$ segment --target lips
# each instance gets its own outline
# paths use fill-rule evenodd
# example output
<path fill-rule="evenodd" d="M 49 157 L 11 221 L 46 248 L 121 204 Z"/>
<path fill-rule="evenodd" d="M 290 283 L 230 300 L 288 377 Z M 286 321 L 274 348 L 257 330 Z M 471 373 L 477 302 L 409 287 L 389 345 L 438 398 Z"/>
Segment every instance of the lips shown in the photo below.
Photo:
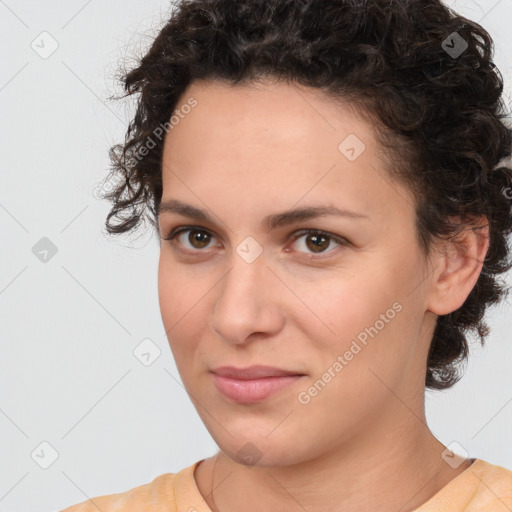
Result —
<path fill-rule="evenodd" d="M 217 368 L 213 371 L 214 382 L 217 389 L 227 399 L 232 402 L 240 404 L 249 404 L 263 401 L 275 394 L 293 385 L 303 378 L 304 374 L 296 372 L 268 366 L 253 366 L 246 368 L 238 368 L 225 366 Z"/>
<path fill-rule="evenodd" d="M 213 372 L 218 375 L 234 379 L 244 380 L 257 379 L 271 377 L 282 377 L 296 375 L 305 375 L 296 371 L 291 371 L 269 366 L 257 365 L 245 368 L 237 368 L 230 366 L 225 366 L 214 369 Z"/>

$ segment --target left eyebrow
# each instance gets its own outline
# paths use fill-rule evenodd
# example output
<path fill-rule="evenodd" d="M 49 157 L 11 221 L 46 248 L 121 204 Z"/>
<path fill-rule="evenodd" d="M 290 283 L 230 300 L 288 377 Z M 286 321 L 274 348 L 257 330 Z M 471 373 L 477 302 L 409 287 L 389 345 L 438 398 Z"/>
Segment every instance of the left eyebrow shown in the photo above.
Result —
<path fill-rule="evenodd" d="M 266 216 L 262 221 L 262 227 L 266 228 L 270 230 L 310 219 L 328 215 L 343 216 L 356 220 L 364 219 L 369 220 L 369 216 L 350 210 L 344 209 L 340 209 L 332 205 L 324 206 L 326 205 L 312 206 L 294 209 Z M 213 219 L 207 211 L 174 199 L 170 199 L 160 203 L 158 210 L 158 214 L 167 213 L 173 213 L 192 218 L 199 221 L 214 223 Z"/>

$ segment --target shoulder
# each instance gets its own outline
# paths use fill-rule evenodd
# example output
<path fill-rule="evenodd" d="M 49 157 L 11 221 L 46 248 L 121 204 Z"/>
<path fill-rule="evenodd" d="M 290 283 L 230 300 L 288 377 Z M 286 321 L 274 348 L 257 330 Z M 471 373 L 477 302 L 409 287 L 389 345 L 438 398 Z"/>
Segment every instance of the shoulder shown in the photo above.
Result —
<path fill-rule="evenodd" d="M 175 512 L 174 485 L 177 473 L 167 473 L 158 476 L 148 483 L 133 488 L 123 492 L 95 497 L 71 506 L 60 511 L 63 512 L 98 512 L 99 509 L 103 512 L 124 512 L 128 511 L 147 512 L 155 510 L 157 504 L 159 512 Z"/>
<path fill-rule="evenodd" d="M 472 507 L 467 510 L 488 510 L 489 512 L 498 511 L 508 511 L 512 510 L 512 470 L 479 459 L 478 464 L 474 464 L 469 468 L 474 480 L 475 492 L 470 503 Z"/>
<path fill-rule="evenodd" d="M 472 465 L 448 484 L 437 494 L 416 512 L 438 512 L 442 511 L 459 512 L 510 512 L 512 508 L 512 471 L 506 468 L 488 462 L 481 459 L 475 459 Z"/>
<path fill-rule="evenodd" d="M 495 465 L 481 459 L 473 459 L 473 463 L 466 469 L 447 484 L 426 502 L 413 512 L 512 512 L 512 471 L 501 466 Z"/>

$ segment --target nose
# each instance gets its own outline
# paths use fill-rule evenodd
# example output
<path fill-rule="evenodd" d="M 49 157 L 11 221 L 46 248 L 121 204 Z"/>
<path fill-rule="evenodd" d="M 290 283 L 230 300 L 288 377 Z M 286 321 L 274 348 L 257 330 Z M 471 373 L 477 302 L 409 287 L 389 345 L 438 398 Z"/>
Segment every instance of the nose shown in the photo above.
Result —
<path fill-rule="evenodd" d="M 232 266 L 215 289 L 217 294 L 214 307 L 210 319 L 210 327 L 221 339 L 228 343 L 238 345 L 246 344 L 258 336 L 263 337 L 275 335 L 283 327 L 284 320 L 282 307 L 278 298 L 285 296 L 286 288 L 267 265 L 262 255 L 250 264 L 236 254 L 234 254 Z"/>

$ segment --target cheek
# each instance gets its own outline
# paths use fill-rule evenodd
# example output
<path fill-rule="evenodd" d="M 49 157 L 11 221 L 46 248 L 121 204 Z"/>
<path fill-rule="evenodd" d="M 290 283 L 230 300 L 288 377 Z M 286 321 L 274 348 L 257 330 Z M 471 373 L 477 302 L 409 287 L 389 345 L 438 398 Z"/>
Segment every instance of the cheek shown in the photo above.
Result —
<path fill-rule="evenodd" d="M 180 374 L 185 382 L 189 382 L 193 373 L 204 364 L 204 357 L 201 352 L 205 350 L 203 340 L 209 328 L 208 322 L 211 312 L 211 292 L 216 280 L 211 271 L 205 268 L 201 268 L 176 263 L 164 247 L 161 251 L 158 269 L 158 293 L 160 309 L 163 324 L 171 351 Z"/>
<path fill-rule="evenodd" d="M 165 249 L 161 250 L 158 270 L 158 296 L 161 316 L 166 335 L 177 364 L 183 359 L 184 350 L 188 347 L 192 348 L 189 339 L 196 338 L 191 328 L 190 318 L 194 315 L 194 305 L 200 301 L 201 292 L 191 285 L 190 279 L 173 264 L 171 260 L 165 253 Z"/>
<path fill-rule="evenodd" d="M 158 293 L 159 301 L 162 317 L 167 324 L 166 330 L 184 318 L 189 310 L 192 310 L 195 305 L 199 302 L 208 288 L 204 280 L 192 271 L 177 263 L 172 256 L 169 248 L 162 248 L 161 250 L 158 268 Z"/>
<path fill-rule="evenodd" d="M 365 329 L 379 320 L 379 315 L 390 309 L 398 294 L 389 289 L 390 285 L 383 271 L 368 271 L 368 267 L 355 269 L 335 275 L 326 275 L 297 289 L 297 294 L 308 308 L 308 314 L 300 316 L 303 326 L 306 321 L 309 326 L 307 332 L 311 331 L 314 323 L 320 330 L 321 336 L 336 348 L 338 346 L 342 347 Z M 304 313 L 304 307 L 300 307 L 301 312 Z M 393 315 L 394 311 L 390 311 L 389 315 Z"/>
<path fill-rule="evenodd" d="M 318 373 L 332 366 L 342 357 L 343 372 L 351 374 L 358 379 L 370 377 L 368 367 L 380 368 L 387 365 L 390 369 L 399 365 L 400 358 L 408 357 L 407 353 L 410 349 L 405 341 L 412 339 L 417 326 L 414 322 L 415 314 L 402 281 L 391 268 L 384 268 L 368 262 L 359 269 L 338 277 L 326 279 L 300 290 L 300 296 L 307 297 L 305 301 L 312 311 L 305 315 L 297 316 L 298 327 L 310 339 L 311 347 L 320 357 L 316 360 L 315 369 Z M 341 372 L 339 364 L 335 367 Z"/>
<path fill-rule="evenodd" d="M 306 353 L 311 365 L 311 375 L 299 391 L 301 395 L 297 397 L 299 411 L 304 414 L 304 421 L 324 425 L 322 435 L 336 437 L 342 429 L 349 435 L 393 397 L 388 387 L 394 388 L 402 373 L 403 363 L 410 357 L 408 345 L 403 342 L 407 338 L 408 320 L 403 305 L 371 292 L 371 288 L 364 292 L 359 288 L 359 296 L 352 295 L 353 290 L 347 289 L 347 296 L 340 292 L 336 296 L 336 300 L 324 301 L 324 309 L 319 314 L 330 314 L 330 325 L 336 334 L 329 334 L 319 337 L 311 325 L 305 333 L 308 339 L 313 338 Z"/>
<path fill-rule="evenodd" d="M 364 409 L 379 408 L 381 403 L 389 398 L 389 388 L 395 388 L 404 377 L 420 367 L 417 339 L 422 320 L 421 304 L 413 294 L 409 295 L 410 287 L 395 274 L 375 273 L 371 280 L 357 280 L 345 281 L 342 288 L 326 290 L 323 309 L 319 314 L 327 315 L 331 329 L 337 334 L 322 337 L 322 364 L 317 366 L 312 381 L 320 380 L 317 387 L 321 390 L 322 398 L 315 399 L 318 408 L 336 404 L 339 411 L 359 411 L 360 404 L 365 404 Z"/>
<path fill-rule="evenodd" d="M 178 301 L 176 299 L 177 294 L 175 292 L 179 285 L 178 284 L 175 279 L 176 275 L 169 267 L 164 254 L 164 249 L 162 249 L 160 255 L 158 270 L 158 296 L 161 314 L 166 333 L 168 333 L 172 326 L 172 318 L 179 307 Z"/>

